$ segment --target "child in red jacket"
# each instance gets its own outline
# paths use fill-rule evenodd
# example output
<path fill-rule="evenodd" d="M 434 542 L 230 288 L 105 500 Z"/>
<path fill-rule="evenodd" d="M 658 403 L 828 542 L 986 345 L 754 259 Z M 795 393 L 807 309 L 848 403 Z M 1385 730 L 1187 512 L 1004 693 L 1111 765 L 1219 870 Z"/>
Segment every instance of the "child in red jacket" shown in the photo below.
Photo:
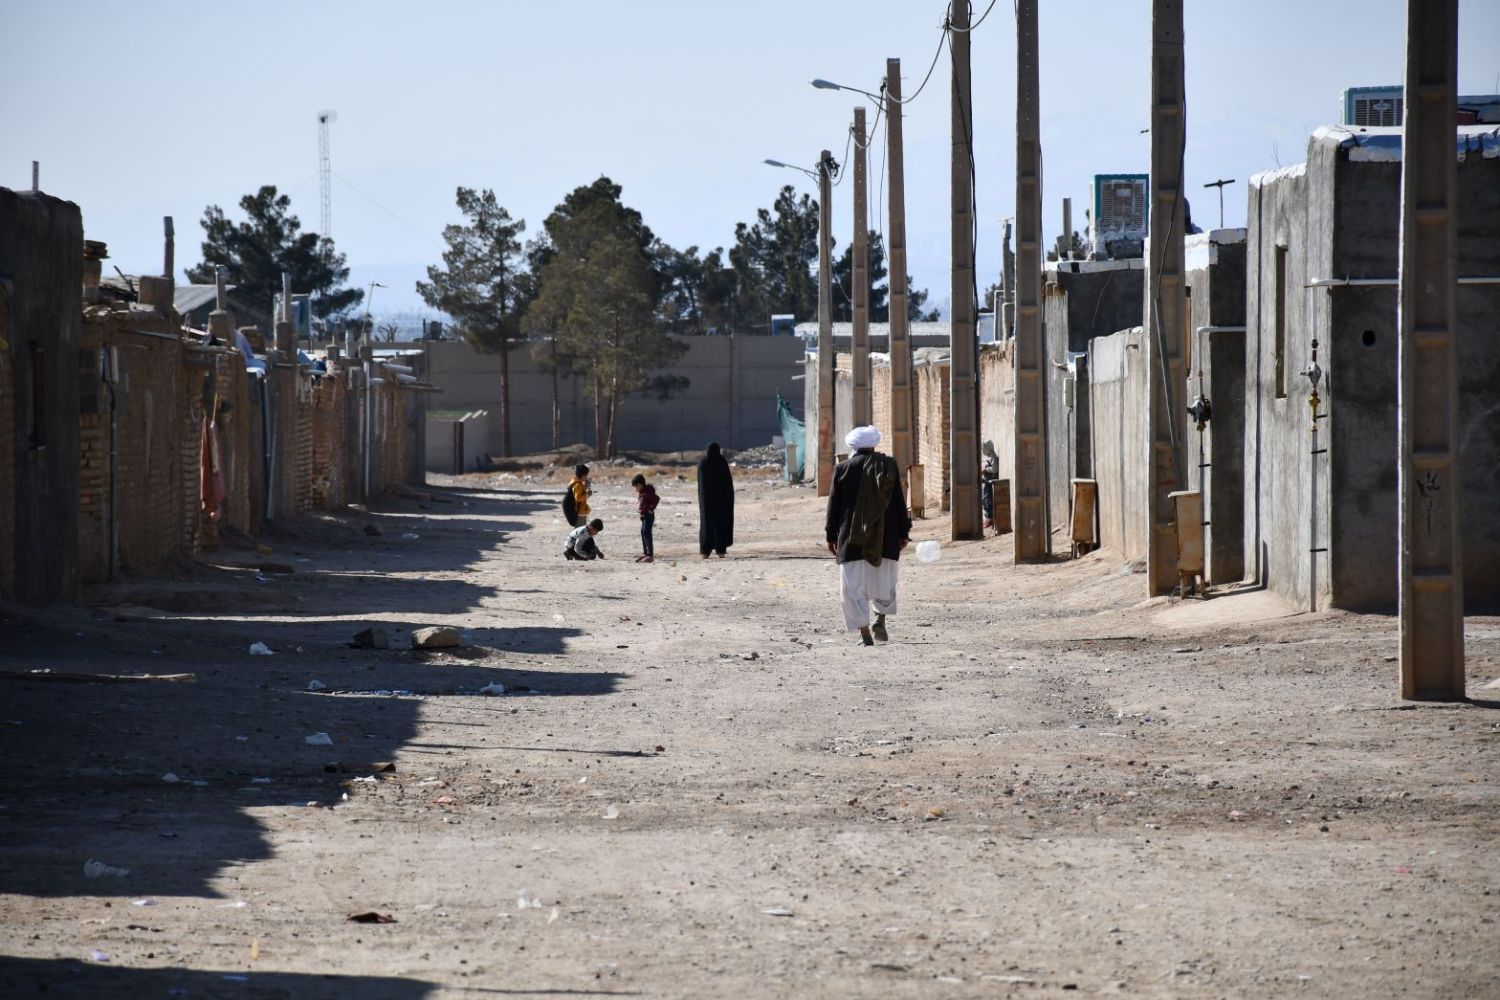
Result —
<path fill-rule="evenodd" d="M 632 485 L 638 495 L 638 510 L 640 518 L 643 553 L 635 562 L 654 563 L 654 553 L 653 532 L 656 507 L 659 503 L 659 497 L 654 487 L 648 484 L 643 474 L 636 474 L 632 480 Z"/>

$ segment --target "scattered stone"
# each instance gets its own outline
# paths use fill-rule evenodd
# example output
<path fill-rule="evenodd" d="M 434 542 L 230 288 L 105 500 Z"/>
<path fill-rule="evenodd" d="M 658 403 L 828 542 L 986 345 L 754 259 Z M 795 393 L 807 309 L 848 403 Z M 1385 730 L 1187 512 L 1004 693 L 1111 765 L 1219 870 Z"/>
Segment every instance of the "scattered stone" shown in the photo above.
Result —
<path fill-rule="evenodd" d="M 456 629 L 448 627 L 434 626 L 414 630 L 411 636 L 412 648 L 417 649 L 455 648 L 462 645 L 460 632 Z"/>
<path fill-rule="evenodd" d="M 370 924 L 390 924 L 398 921 L 390 914 L 373 911 L 368 911 L 347 916 L 348 921 L 352 922 Z"/>
<path fill-rule="evenodd" d="M 354 648 L 373 649 L 389 649 L 389 639 L 384 629 L 379 627 L 371 627 L 356 633 L 352 640 L 351 644 Z"/>
<path fill-rule="evenodd" d="M 380 537 L 383 533 L 379 527 L 379 526 L 373 523 L 366 523 L 363 530 L 366 535 L 373 537 Z"/>

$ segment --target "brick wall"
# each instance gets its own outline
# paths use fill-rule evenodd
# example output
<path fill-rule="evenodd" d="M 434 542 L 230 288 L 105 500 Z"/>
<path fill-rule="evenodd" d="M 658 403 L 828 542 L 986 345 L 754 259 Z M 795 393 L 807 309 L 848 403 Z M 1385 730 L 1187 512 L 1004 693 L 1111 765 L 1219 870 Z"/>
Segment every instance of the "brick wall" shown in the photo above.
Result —
<path fill-rule="evenodd" d="M 81 580 L 88 585 L 109 578 L 111 549 L 111 491 L 116 525 L 118 569 L 127 572 L 153 568 L 180 550 L 184 512 L 178 485 L 182 476 L 178 421 L 182 359 L 182 344 L 168 332 L 169 320 L 154 311 L 127 308 L 92 309 L 85 315 L 80 337 L 79 506 L 78 536 Z M 118 379 L 114 387 L 112 416 L 110 388 L 99 379 L 100 351 L 113 351 Z M 110 476 L 111 445 L 114 451 L 114 480 Z"/>
<path fill-rule="evenodd" d="M 914 404 L 918 419 L 919 431 L 917 438 L 919 463 L 923 465 L 926 509 L 950 510 L 951 483 L 949 472 L 950 399 L 950 369 L 947 361 L 938 363 L 923 364 L 913 370 L 913 385 L 916 396 Z"/>
<path fill-rule="evenodd" d="M 259 450 L 256 446 L 259 429 L 254 423 L 250 395 L 252 385 L 238 352 L 227 350 L 216 355 L 214 383 L 219 400 L 218 428 L 221 462 L 225 480 L 226 496 L 221 506 L 220 525 L 252 536 L 259 531 L 259 513 L 252 495 L 252 468 L 259 459 Z"/>
<path fill-rule="evenodd" d="M 893 453 L 893 436 L 891 416 L 891 371 L 888 361 L 883 358 L 872 359 L 871 382 L 871 400 L 873 425 L 880 431 L 882 443 L 881 449 L 887 453 Z M 904 479 L 905 470 L 901 470 Z"/>
<path fill-rule="evenodd" d="M 388 489 L 406 483 L 409 448 L 408 440 L 407 409 L 411 395 L 392 373 L 387 373 L 382 384 L 375 386 L 372 395 L 375 407 L 374 432 L 377 447 L 374 456 L 375 466 L 372 470 L 372 490 Z"/>
<path fill-rule="evenodd" d="M 311 495 L 313 507 L 329 511 L 344 506 L 350 500 L 346 471 L 348 464 L 348 443 L 353 437 L 345 423 L 346 403 L 346 380 L 339 372 L 314 381 L 312 393 L 312 442 Z"/>

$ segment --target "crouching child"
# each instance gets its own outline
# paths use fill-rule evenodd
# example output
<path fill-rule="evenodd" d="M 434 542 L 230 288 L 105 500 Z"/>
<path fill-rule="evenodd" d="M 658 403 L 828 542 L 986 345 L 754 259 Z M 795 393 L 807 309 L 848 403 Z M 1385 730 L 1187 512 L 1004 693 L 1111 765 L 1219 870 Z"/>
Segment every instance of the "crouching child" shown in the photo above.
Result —
<path fill-rule="evenodd" d="M 581 524 L 570 532 L 567 538 L 564 554 L 566 559 L 586 561 L 605 558 L 597 545 L 594 537 L 604 529 L 602 519 L 595 518 L 585 524 Z"/>

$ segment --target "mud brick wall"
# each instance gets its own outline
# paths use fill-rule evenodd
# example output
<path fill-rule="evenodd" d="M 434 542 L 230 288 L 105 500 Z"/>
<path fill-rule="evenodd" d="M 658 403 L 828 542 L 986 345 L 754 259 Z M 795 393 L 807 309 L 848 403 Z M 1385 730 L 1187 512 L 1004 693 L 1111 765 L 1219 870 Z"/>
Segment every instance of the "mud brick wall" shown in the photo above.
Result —
<path fill-rule="evenodd" d="M 126 572 L 151 569 L 181 551 L 183 511 L 178 503 L 181 460 L 177 432 L 182 344 L 169 330 L 170 320 L 152 310 L 92 311 L 84 317 L 80 336 L 79 477 L 78 485 L 80 512 L 78 526 L 81 580 L 86 584 L 104 582 L 110 575 L 112 493 L 119 570 Z M 112 389 L 100 379 L 101 351 L 114 353 L 117 380 Z M 114 480 L 110 478 L 110 449 L 114 450 Z"/>
<path fill-rule="evenodd" d="M 221 506 L 220 529 L 227 527 L 249 535 L 257 534 L 260 528 L 256 506 L 252 501 L 251 469 L 258 460 L 259 451 L 253 448 L 259 429 L 255 424 L 249 396 L 251 389 L 250 378 L 245 370 L 242 357 L 237 351 L 225 350 L 217 355 L 214 382 L 219 401 L 218 432 L 227 494 Z"/>
<path fill-rule="evenodd" d="M 384 383 L 373 387 L 375 440 L 376 448 L 373 458 L 376 464 L 372 472 L 372 490 L 387 489 L 404 484 L 407 479 L 409 424 L 408 406 L 411 395 L 396 379 L 394 373 L 386 373 Z"/>
<path fill-rule="evenodd" d="M 181 552 L 176 541 L 187 518 L 184 510 L 174 500 L 180 476 L 178 442 L 174 440 L 175 419 L 181 404 L 183 344 L 173 336 L 148 336 L 127 331 L 116 331 L 113 338 L 127 382 L 116 390 L 116 509 L 119 565 L 126 572 L 157 566 Z"/>
<path fill-rule="evenodd" d="M 951 485 L 949 471 L 950 399 L 950 369 L 946 362 L 922 365 L 914 369 L 915 408 L 918 415 L 918 462 L 924 466 L 925 508 L 946 511 L 950 509 Z"/>
<path fill-rule="evenodd" d="M 180 517 L 179 550 L 183 555 L 194 555 L 217 544 L 217 531 L 203 514 L 201 496 L 201 456 L 203 421 L 211 409 L 213 398 L 216 351 L 205 348 L 192 348 L 186 352 L 179 370 L 180 396 L 176 423 L 178 436 L 177 447 L 180 462 L 176 503 Z"/>
<path fill-rule="evenodd" d="M 312 470 L 311 491 L 313 507 L 330 511 L 340 508 L 349 502 L 348 485 L 346 473 L 351 430 L 346 423 L 346 380 L 340 373 L 313 380 L 312 441 Z"/>
<path fill-rule="evenodd" d="M 292 365 L 274 365 L 269 375 L 271 379 L 275 428 L 273 439 L 276 492 L 274 516 L 280 518 L 292 517 L 312 509 L 313 449 L 313 396 L 311 378 Z"/>

